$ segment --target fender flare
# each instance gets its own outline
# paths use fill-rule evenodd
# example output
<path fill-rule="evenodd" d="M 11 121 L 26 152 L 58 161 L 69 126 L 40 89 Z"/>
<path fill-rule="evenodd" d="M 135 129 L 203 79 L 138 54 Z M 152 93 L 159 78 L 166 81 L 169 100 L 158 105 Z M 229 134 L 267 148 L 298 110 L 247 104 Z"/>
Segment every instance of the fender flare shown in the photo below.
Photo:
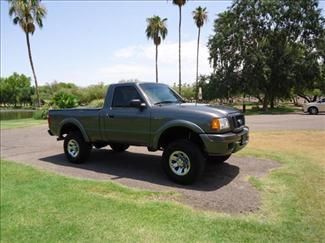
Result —
<path fill-rule="evenodd" d="M 187 128 L 192 131 L 198 134 L 200 134 L 205 133 L 203 129 L 202 129 L 197 125 L 196 124 L 189 121 L 183 120 L 173 120 L 171 121 L 166 123 L 161 127 L 158 130 L 154 135 L 153 139 L 152 140 L 152 146 L 154 149 L 158 149 L 158 144 L 161 136 L 167 129 L 175 127 L 182 127 Z"/>
<path fill-rule="evenodd" d="M 90 142 L 89 136 L 87 134 L 84 128 L 83 127 L 83 126 L 77 119 L 73 118 L 67 118 L 60 122 L 59 127 L 59 134 L 61 134 L 62 129 L 65 125 L 70 124 L 76 126 L 80 131 L 83 137 L 86 142 Z"/>

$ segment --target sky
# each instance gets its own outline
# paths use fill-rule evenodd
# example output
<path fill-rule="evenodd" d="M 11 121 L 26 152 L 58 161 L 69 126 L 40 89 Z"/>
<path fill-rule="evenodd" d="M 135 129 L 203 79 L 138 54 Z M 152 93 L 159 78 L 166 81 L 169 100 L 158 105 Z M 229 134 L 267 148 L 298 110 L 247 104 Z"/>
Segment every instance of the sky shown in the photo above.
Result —
<path fill-rule="evenodd" d="M 158 61 L 159 69 L 159 82 L 171 85 L 178 82 L 178 8 L 168 0 L 138 1 L 62 1 L 43 1 L 43 5 L 47 8 L 48 13 L 44 21 L 44 26 L 41 30 L 37 29 L 31 39 L 32 54 L 37 75 L 40 84 L 50 83 L 54 81 L 63 82 L 72 82 L 80 86 L 85 86 L 102 82 L 106 84 L 117 82 L 121 80 L 136 79 L 143 81 L 155 81 L 155 47 L 152 40 L 148 40 L 145 34 L 146 18 L 156 15 L 167 19 L 168 33 L 167 37 L 159 47 Z M 208 61 L 208 50 L 206 46 L 209 36 L 213 34 L 213 23 L 218 13 L 223 12 L 231 5 L 232 1 L 211 0 L 207 1 L 199 1 L 191 0 L 182 9 L 182 82 L 191 83 L 195 82 L 196 60 L 197 28 L 193 21 L 192 12 L 198 6 L 207 7 L 208 15 L 208 21 L 201 30 L 201 38 L 199 64 L 199 74 L 208 74 L 212 71 Z M 19 26 L 14 26 L 8 14 L 8 2 L 1 0 L 0 10 L 1 56 L 0 74 L 2 78 L 8 76 L 15 72 L 21 73 L 32 77 L 25 37 Z M 325 9 L 325 2 L 320 0 L 320 7 Z"/>

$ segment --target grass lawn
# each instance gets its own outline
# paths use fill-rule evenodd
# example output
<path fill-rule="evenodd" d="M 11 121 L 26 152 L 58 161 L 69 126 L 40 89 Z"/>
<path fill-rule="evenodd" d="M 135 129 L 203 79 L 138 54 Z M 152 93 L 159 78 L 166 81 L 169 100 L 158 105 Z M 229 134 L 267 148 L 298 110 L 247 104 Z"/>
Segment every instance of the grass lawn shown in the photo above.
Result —
<path fill-rule="evenodd" d="M 248 178 L 261 193 L 263 205 L 259 212 L 247 215 L 235 216 L 209 212 L 197 211 L 168 200 L 170 193 L 155 193 L 130 189 L 113 183 L 70 178 L 38 170 L 33 168 L 1 160 L 1 242 L 43 242 L 64 241 L 71 242 L 86 241 L 97 242 L 101 241 L 180 242 L 217 242 L 322 242 L 325 238 L 325 157 L 323 144 L 325 140 L 325 132 L 321 131 L 309 132 L 300 132 L 266 132 L 252 133 L 250 145 L 239 156 L 253 156 L 278 160 L 283 165 L 278 169 L 274 170 L 264 179 Z"/>
<path fill-rule="evenodd" d="M 32 118 L 28 118 L 24 119 L 8 120 L 0 120 L 0 125 L 1 129 L 18 128 L 26 127 L 31 126 L 43 124 L 46 124 L 46 121 L 44 120 L 36 120 Z"/>
<path fill-rule="evenodd" d="M 273 114 L 287 114 L 297 112 L 302 112 L 302 108 L 301 107 L 297 107 L 291 104 L 283 104 L 279 106 L 272 109 L 269 108 L 267 111 L 264 111 L 261 107 L 257 108 L 256 105 L 248 104 L 246 107 L 245 115 L 254 115 Z M 236 105 L 232 106 L 242 111 L 242 105 Z"/>

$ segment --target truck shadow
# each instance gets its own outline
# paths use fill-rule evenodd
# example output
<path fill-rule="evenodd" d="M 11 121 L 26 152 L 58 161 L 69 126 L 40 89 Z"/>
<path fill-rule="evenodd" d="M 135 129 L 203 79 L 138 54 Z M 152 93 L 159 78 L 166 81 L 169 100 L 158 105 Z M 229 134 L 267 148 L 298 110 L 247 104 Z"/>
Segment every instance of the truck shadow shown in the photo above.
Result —
<path fill-rule="evenodd" d="M 78 168 L 93 171 L 99 173 L 104 173 L 108 175 L 111 180 L 122 180 L 123 178 L 127 178 L 142 181 L 153 184 L 164 186 L 174 187 L 193 190 L 204 191 L 211 191 L 216 190 L 230 183 L 239 173 L 239 167 L 227 163 L 217 164 L 207 163 L 205 171 L 202 177 L 195 184 L 183 186 L 170 181 L 165 175 L 161 167 L 161 156 L 144 154 L 129 152 L 117 153 L 110 150 L 103 149 L 99 150 L 94 149 L 91 154 L 89 159 L 83 164 L 75 164 L 69 163 L 63 154 L 59 154 L 43 158 L 39 160 L 62 166 Z M 131 182 L 126 184 L 132 186 Z M 145 185 L 143 188 L 147 188 Z"/>

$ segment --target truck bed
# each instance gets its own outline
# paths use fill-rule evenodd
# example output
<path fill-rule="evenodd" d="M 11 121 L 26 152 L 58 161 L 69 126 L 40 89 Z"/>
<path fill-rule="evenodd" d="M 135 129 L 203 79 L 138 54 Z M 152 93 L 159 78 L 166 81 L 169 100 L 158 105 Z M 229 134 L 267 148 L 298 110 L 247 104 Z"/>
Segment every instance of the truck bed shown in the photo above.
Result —
<path fill-rule="evenodd" d="M 55 130 L 61 127 L 61 123 L 65 122 L 67 119 L 72 120 L 79 122 L 82 126 L 86 130 L 87 134 L 92 134 L 92 135 L 95 140 L 99 138 L 100 137 L 99 128 L 100 125 L 99 116 L 102 109 L 100 108 L 73 108 L 71 109 L 59 109 L 51 110 L 50 109 L 49 114 L 51 118 L 51 125 L 50 123 L 51 130 L 54 129 L 54 134 L 55 132 L 57 135 L 59 131 Z"/>

